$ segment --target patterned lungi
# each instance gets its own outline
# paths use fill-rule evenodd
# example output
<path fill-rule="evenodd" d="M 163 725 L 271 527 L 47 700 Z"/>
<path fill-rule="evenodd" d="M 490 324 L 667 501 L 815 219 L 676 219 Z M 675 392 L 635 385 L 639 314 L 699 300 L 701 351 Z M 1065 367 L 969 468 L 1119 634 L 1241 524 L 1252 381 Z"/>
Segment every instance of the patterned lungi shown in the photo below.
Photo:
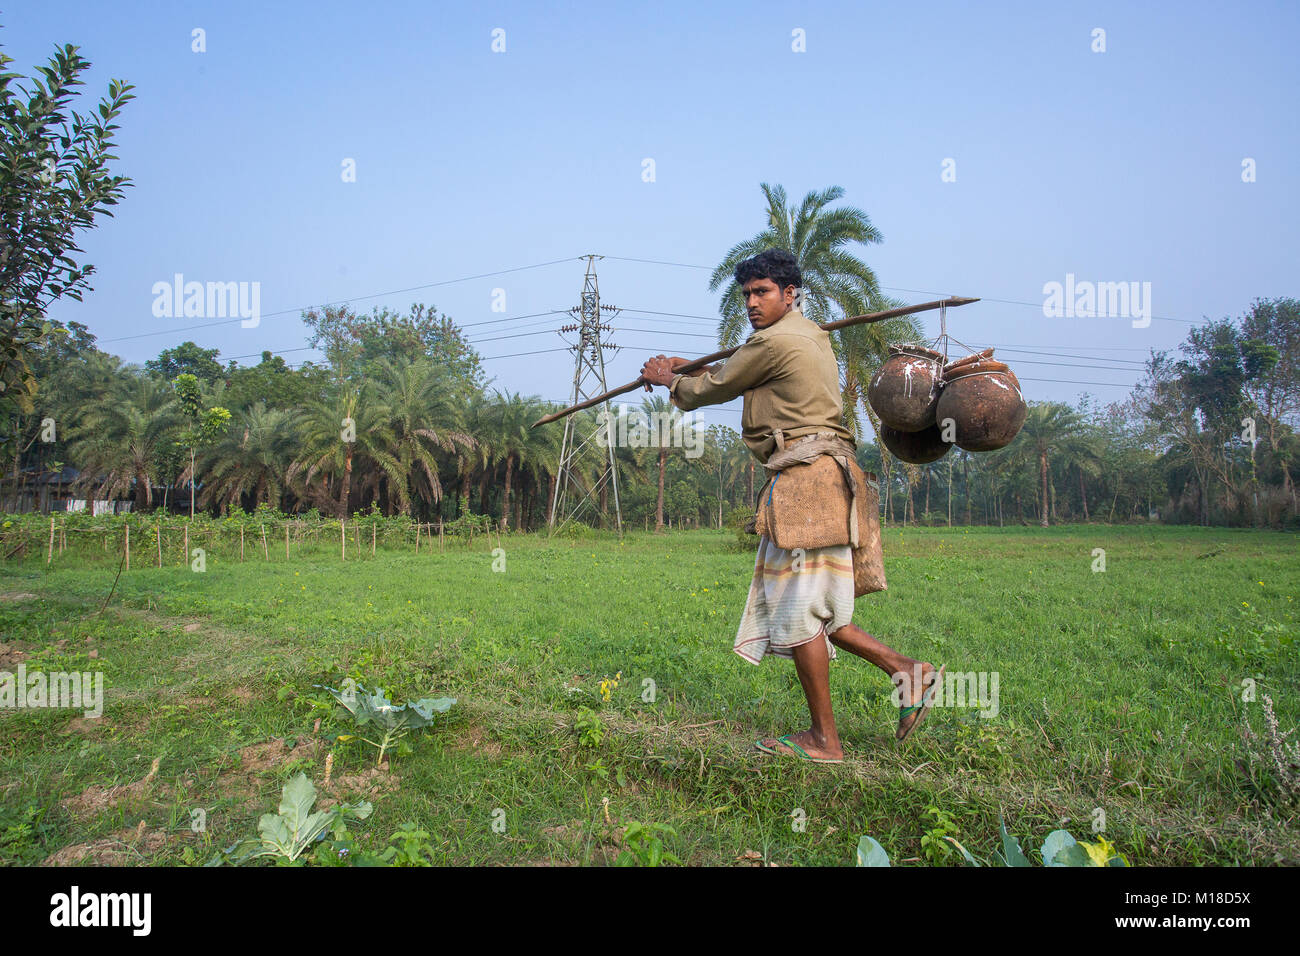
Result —
<path fill-rule="evenodd" d="M 828 636 L 851 621 L 854 603 L 854 583 L 850 545 L 833 546 L 814 549 L 780 549 L 767 536 L 761 536 L 759 543 L 754 573 L 744 613 L 732 649 L 750 663 L 758 665 L 767 653 L 792 659 L 793 648 L 819 638 L 826 640 L 829 658 L 837 656 Z"/>

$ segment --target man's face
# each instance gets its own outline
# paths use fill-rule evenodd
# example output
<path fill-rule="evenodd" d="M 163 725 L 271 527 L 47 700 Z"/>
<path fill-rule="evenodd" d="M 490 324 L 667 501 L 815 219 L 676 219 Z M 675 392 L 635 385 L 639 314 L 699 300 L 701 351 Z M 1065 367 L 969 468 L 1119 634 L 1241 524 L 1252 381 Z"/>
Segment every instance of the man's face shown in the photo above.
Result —
<path fill-rule="evenodd" d="M 744 299 L 750 324 L 756 330 L 768 327 L 783 317 L 793 305 L 796 286 L 790 285 L 782 291 L 774 281 L 768 278 L 759 278 L 748 281 L 742 288 L 742 295 Z"/>

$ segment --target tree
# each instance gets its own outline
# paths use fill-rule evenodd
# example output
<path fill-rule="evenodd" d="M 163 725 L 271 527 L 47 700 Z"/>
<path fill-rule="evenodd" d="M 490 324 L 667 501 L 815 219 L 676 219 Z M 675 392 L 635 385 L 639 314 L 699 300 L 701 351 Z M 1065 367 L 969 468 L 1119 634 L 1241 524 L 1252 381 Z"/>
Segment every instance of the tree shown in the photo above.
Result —
<path fill-rule="evenodd" d="M 684 428 L 682 412 L 661 396 L 643 399 L 640 411 L 645 418 L 648 431 L 648 444 L 637 451 L 637 457 L 643 459 L 652 453 L 658 458 L 658 483 L 655 524 L 656 533 L 664 529 L 665 475 L 670 446 L 670 437 L 676 429 Z M 630 422 L 628 427 L 630 434 L 639 423 Z"/>
<path fill-rule="evenodd" d="M 517 394 L 497 391 L 494 403 L 488 407 L 484 423 L 487 429 L 486 436 L 481 431 L 477 437 L 485 438 L 490 448 L 492 463 L 505 462 L 505 471 L 501 511 L 501 528 L 508 531 L 511 507 L 513 474 L 515 467 L 531 460 L 534 450 L 541 447 L 537 441 L 538 431 L 531 428 L 531 424 L 544 414 L 541 400 L 535 397 L 523 398 Z"/>
<path fill-rule="evenodd" d="M 445 374 L 444 387 L 456 398 L 463 401 L 472 393 L 481 389 L 484 382 L 481 359 L 462 332 L 448 316 L 438 313 L 435 308 L 416 303 L 406 316 L 376 307 L 370 315 L 359 315 L 346 306 L 307 310 L 302 318 L 310 330 L 309 344 L 324 351 L 335 370 L 342 378 L 358 383 L 383 359 L 398 365 L 407 365 L 423 359 Z"/>
<path fill-rule="evenodd" d="M 350 386 L 335 390 L 331 397 L 308 403 L 298 418 L 299 430 L 296 456 L 286 472 L 286 480 L 295 484 L 300 496 L 312 502 L 313 507 L 332 509 L 341 518 L 346 518 L 351 491 L 354 457 L 358 444 L 365 448 L 372 429 L 371 406 L 360 407 L 359 392 Z M 339 476 L 338 491 L 331 495 L 329 484 L 333 476 Z"/>
<path fill-rule="evenodd" d="M 147 360 L 144 364 L 145 370 L 167 381 L 174 381 L 179 375 L 188 374 L 209 387 L 225 377 L 222 367 L 215 357 L 220 353 L 218 349 L 203 349 L 191 341 L 186 341 L 179 346 L 163 350 L 156 359 Z"/>
<path fill-rule="evenodd" d="M 205 409 L 198 378 L 192 373 L 184 373 L 176 376 L 173 382 L 180 411 L 187 421 L 187 427 L 177 436 L 176 445 L 189 448 L 189 468 L 178 477 L 180 481 L 188 480 L 190 485 L 190 518 L 195 516 L 195 452 L 198 447 L 207 446 L 217 441 L 223 436 L 232 414 L 224 407 L 216 406 Z"/>
<path fill-rule="evenodd" d="M 372 366 L 373 377 L 367 380 L 366 401 L 374 406 L 375 422 L 371 430 L 370 454 L 376 466 L 372 479 L 377 492 L 381 479 L 394 507 L 411 516 L 413 500 L 423 498 L 437 505 L 442 499 L 442 489 L 438 453 L 446 453 L 454 457 L 463 449 L 474 444 L 475 439 L 463 430 L 452 390 L 446 387 L 447 373 L 426 359 L 402 365 L 383 357 Z"/>
<path fill-rule="evenodd" d="M 153 507 L 151 484 L 161 458 L 172 444 L 183 421 L 173 389 L 149 376 L 131 374 L 118 379 L 105 399 L 89 407 L 76 423 L 71 435 L 70 453 L 81 469 L 76 485 L 83 487 L 100 485 L 102 498 L 112 498 L 124 494 L 134 486 L 137 511 Z"/>
<path fill-rule="evenodd" d="M 1293 509 L 1297 508 L 1295 483 L 1290 471 L 1290 460 L 1287 438 L 1292 437 L 1300 414 L 1300 300 L 1292 298 L 1279 298 L 1270 300 L 1256 300 L 1241 321 L 1242 334 L 1248 339 L 1264 342 L 1277 352 L 1278 360 L 1244 385 L 1245 395 L 1263 419 L 1257 429 L 1267 441 L 1270 449 L 1278 459 L 1283 478 L 1283 492 L 1291 496 Z"/>
<path fill-rule="evenodd" d="M 1055 452 L 1066 455 L 1081 448 L 1081 433 L 1082 421 L 1076 412 L 1067 405 L 1057 402 L 1035 402 L 1030 404 L 1020 435 L 1022 441 L 1026 441 L 1038 467 L 1040 486 L 1040 525 L 1045 528 L 1049 525 L 1048 466 L 1049 453 Z"/>
<path fill-rule="evenodd" d="M 18 76 L 5 69 L 13 59 L 0 53 L 0 253 L 0 420 L 31 409 L 38 382 L 29 362 L 30 352 L 61 331 L 44 317 L 50 303 L 64 296 L 80 302 L 95 266 L 76 262 L 76 233 L 92 227 L 98 215 L 113 215 L 107 207 L 117 204 L 130 180 L 108 173 L 116 119 L 125 103 L 133 98 L 130 85 L 114 78 L 94 114 L 87 116 L 67 109 L 82 75 L 91 65 L 71 44 L 57 50 L 28 87 L 12 83 Z M 11 428 L 0 428 L 0 445 L 14 440 Z"/>
<path fill-rule="evenodd" d="M 264 502 L 278 507 L 287 486 L 287 476 L 295 448 L 296 428 L 293 413 L 279 409 L 268 409 L 260 404 L 241 413 L 236 428 L 229 429 L 222 423 L 220 440 L 210 446 L 205 454 L 205 471 L 208 475 L 204 492 L 205 507 L 219 506 L 227 513 L 231 505 L 239 505 L 244 496 L 252 496 L 254 507 Z"/>
<path fill-rule="evenodd" d="M 823 323 L 841 318 L 897 307 L 904 304 L 883 296 L 871 267 L 842 248 L 853 241 L 865 244 L 880 243 L 883 238 L 864 211 L 852 206 L 826 211 L 825 206 L 844 195 L 840 186 L 806 194 L 797 212 L 788 208 L 784 187 L 760 184 L 767 201 L 767 227 L 759 234 L 734 246 L 711 275 L 709 289 L 714 292 L 726 281 L 727 287 L 720 304 L 719 344 L 725 349 L 738 344 L 749 323 L 740 288 L 733 278 L 736 265 L 770 247 L 791 251 L 800 265 L 804 283 L 801 310 L 809 319 Z M 906 316 L 879 322 L 848 327 L 830 333 L 840 366 L 846 428 L 861 436 L 859 408 L 864 410 L 878 438 L 878 424 L 867 403 L 867 383 L 888 355 L 888 344 L 919 339 L 923 332 L 914 317 Z"/>

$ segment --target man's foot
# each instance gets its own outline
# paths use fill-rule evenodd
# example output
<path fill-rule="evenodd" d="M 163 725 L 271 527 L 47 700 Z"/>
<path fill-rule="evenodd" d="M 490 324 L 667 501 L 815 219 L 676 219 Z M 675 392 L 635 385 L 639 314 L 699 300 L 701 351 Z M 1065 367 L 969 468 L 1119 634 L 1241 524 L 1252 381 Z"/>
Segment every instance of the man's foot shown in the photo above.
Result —
<path fill-rule="evenodd" d="M 811 730 L 787 735 L 783 738 L 765 738 L 760 741 L 761 747 L 765 752 L 795 756 L 816 761 L 840 761 L 844 758 L 842 748 L 837 741 L 819 740 L 814 736 Z M 804 753 L 798 753 L 795 746 Z"/>
<path fill-rule="evenodd" d="M 937 670 L 930 664 L 922 661 L 920 681 L 918 685 L 913 679 L 914 672 L 904 672 L 911 685 L 908 703 L 902 710 L 895 738 L 901 742 L 907 738 L 913 730 L 929 712 L 934 697 L 938 691 L 936 678 L 941 679 L 943 668 Z M 931 697 L 925 706 L 920 706 L 927 693 Z"/>

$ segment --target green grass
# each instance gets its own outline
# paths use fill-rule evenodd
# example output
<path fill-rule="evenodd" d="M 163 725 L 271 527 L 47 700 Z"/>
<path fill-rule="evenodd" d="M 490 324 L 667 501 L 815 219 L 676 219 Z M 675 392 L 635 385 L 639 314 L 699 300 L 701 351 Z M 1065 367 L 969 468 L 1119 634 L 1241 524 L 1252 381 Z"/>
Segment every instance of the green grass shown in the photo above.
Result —
<path fill-rule="evenodd" d="M 968 850 L 986 857 L 1002 814 L 1028 850 L 1061 825 L 1087 840 L 1095 807 L 1105 810 L 1105 835 L 1136 865 L 1300 863 L 1294 818 L 1243 754 L 1242 714 L 1261 729 L 1260 705 L 1241 701 L 1244 676 L 1273 699 L 1283 730 L 1296 726 L 1300 556 L 1295 535 L 1221 529 L 1079 526 L 1048 529 L 886 529 L 888 591 L 858 599 L 855 623 L 901 652 L 958 670 L 999 672 L 999 714 L 981 719 L 973 709 L 937 708 L 905 746 L 896 746 L 888 678 L 843 652 L 830 671 L 833 700 L 847 759 L 841 767 L 813 766 L 750 751 L 751 740 L 808 726 L 792 663 L 772 658 L 755 668 L 730 652 L 752 571 L 753 552 L 738 550 L 731 535 L 707 531 L 561 541 L 505 537 L 506 571 L 496 574 L 488 544 L 448 544 L 445 552 L 350 549 L 347 564 L 328 546 L 280 555 L 209 553 L 204 574 L 178 564 L 159 569 L 145 547 L 101 614 L 118 562 L 97 545 L 0 567 L 0 670 L 15 670 L 17 650 L 29 669 L 104 671 L 105 715 L 95 722 L 63 709 L 0 712 L 0 861 L 34 864 L 63 849 L 62 860 L 163 864 L 199 860 L 255 831 L 258 816 L 275 808 L 282 783 L 301 769 L 321 786 L 327 752 L 334 751 L 332 798 L 370 798 L 376 813 L 357 830 L 376 848 L 407 820 L 430 832 L 439 862 L 459 864 L 606 864 L 618 855 L 619 828 L 634 820 L 673 827 L 664 847 L 688 864 L 731 865 L 748 850 L 781 865 L 847 865 L 861 833 L 877 837 L 895 862 L 920 859 L 931 806 L 950 813 Z M 397 701 L 428 695 L 457 697 L 460 703 L 381 773 L 367 744 L 326 740 L 351 728 L 315 686 L 349 676 L 388 688 Z M 573 729 L 583 705 L 600 715 L 605 735 L 596 745 Z M 598 684 L 621 671 L 622 680 L 604 703 Z M 206 833 L 190 831 L 195 809 L 206 812 Z M 1106 572 L 1095 574 L 1093 548 L 1105 548 Z M 656 702 L 641 700 L 645 679 L 655 681 Z M 803 833 L 790 826 L 796 808 L 808 819 Z M 505 810 L 505 833 L 492 830 L 496 809 Z"/>

